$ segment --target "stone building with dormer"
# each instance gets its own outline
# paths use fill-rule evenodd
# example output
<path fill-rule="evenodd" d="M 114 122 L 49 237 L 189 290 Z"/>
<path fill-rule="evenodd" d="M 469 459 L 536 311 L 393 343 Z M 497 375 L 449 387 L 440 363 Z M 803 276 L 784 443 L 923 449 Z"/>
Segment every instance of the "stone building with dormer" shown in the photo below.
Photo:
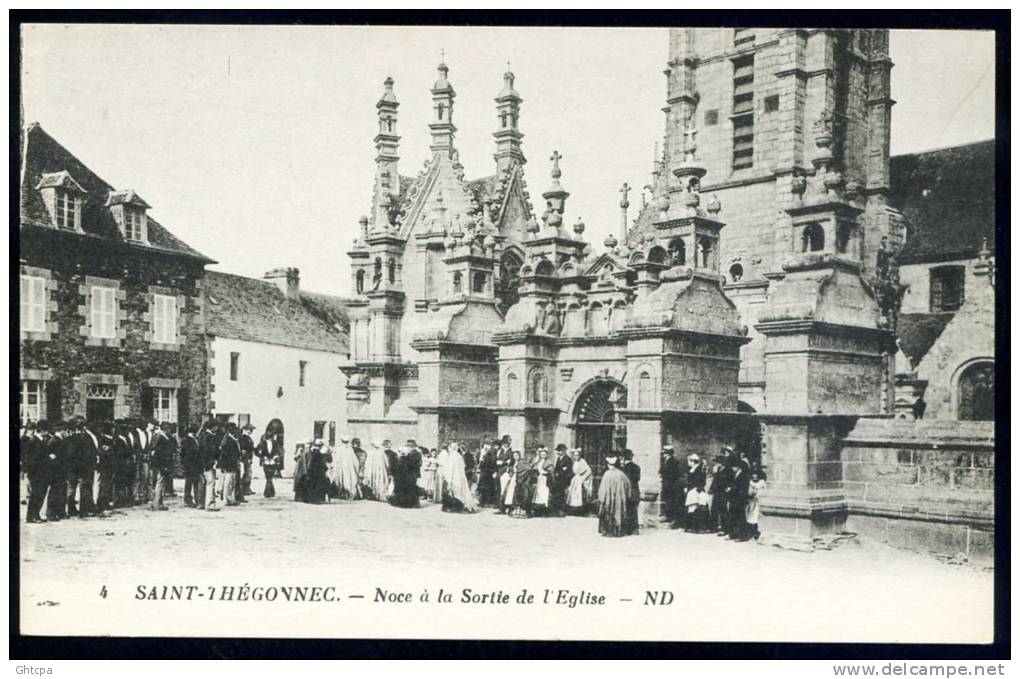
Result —
<path fill-rule="evenodd" d="M 115 190 L 37 124 L 30 124 L 22 135 L 19 217 L 20 320 L 19 327 L 20 420 L 65 420 L 75 416 L 99 420 L 138 416 L 179 423 L 198 420 L 207 410 L 209 381 L 201 283 L 204 267 L 214 261 L 182 242 L 152 216 L 150 205 L 133 190 Z"/>

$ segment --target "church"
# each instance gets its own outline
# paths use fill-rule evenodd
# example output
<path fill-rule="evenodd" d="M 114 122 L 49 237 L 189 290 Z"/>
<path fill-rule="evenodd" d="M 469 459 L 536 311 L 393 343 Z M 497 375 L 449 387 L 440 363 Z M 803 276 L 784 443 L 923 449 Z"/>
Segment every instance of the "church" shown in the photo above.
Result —
<path fill-rule="evenodd" d="M 597 250 L 584 239 L 585 224 L 568 212 L 569 180 L 556 150 L 548 150 L 549 183 L 534 202 L 524 179 L 520 93 L 509 70 L 495 99 L 495 173 L 469 180 L 456 148 L 455 92 L 444 63 L 432 87 L 431 157 L 415 177 L 399 173 L 398 98 L 390 78 L 379 101 L 373 200 L 351 248 L 350 361 L 345 365 L 348 426 L 361 439 L 414 438 L 429 446 L 458 440 L 471 447 L 505 434 L 521 449 L 560 443 L 581 447 L 598 475 L 609 452 L 630 447 L 645 472 L 644 498 L 656 500 L 659 449 L 667 443 L 709 459 L 724 445 L 733 445 L 768 468 L 770 490 L 762 506 L 770 530 L 806 537 L 850 527 L 888 533 L 888 523 L 902 521 L 931 537 L 930 513 L 919 519 L 917 505 L 931 504 L 948 541 L 987 538 L 991 524 L 991 482 L 977 468 L 991 460 L 992 429 L 983 425 L 935 431 L 928 422 L 896 421 L 898 396 L 919 381 L 896 374 L 904 356 L 897 329 L 904 290 L 896 258 L 909 242 L 913 227 L 890 200 L 890 62 L 887 30 L 673 28 L 669 34 L 664 135 L 632 220 L 629 185 L 623 185 L 619 228 Z M 930 472 L 955 445 L 970 452 L 956 459 L 960 477 L 974 480 L 963 499 L 954 480 Z"/>

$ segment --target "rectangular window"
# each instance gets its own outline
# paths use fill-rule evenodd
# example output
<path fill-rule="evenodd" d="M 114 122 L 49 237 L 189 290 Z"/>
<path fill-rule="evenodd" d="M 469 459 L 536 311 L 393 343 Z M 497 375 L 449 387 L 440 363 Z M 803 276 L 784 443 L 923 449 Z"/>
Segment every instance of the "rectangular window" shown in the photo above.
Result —
<path fill-rule="evenodd" d="M 331 447 L 336 445 L 336 421 L 329 421 L 329 432 L 328 443 Z"/>
<path fill-rule="evenodd" d="M 713 126 L 718 124 L 718 109 L 711 109 L 706 111 L 705 116 L 705 126 Z"/>
<path fill-rule="evenodd" d="M 45 279 L 37 276 L 21 275 L 20 280 L 21 285 L 20 294 L 20 323 L 22 331 L 31 332 L 45 332 L 46 306 Z"/>
<path fill-rule="evenodd" d="M 779 95 L 771 95 L 764 98 L 764 112 L 768 113 L 775 112 L 779 110 Z"/>
<path fill-rule="evenodd" d="M 313 439 L 319 439 L 323 438 L 325 429 L 326 423 L 325 421 L 315 421 L 313 429 Z"/>
<path fill-rule="evenodd" d="M 754 29 L 746 28 L 734 28 L 734 45 L 736 46 L 753 42 L 755 40 Z"/>
<path fill-rule="evenodd" d="M 108 339 L 116 338 L 117 288 L 105 286 L 92 286 L 91 291 L 91 333 L 92 337 Z"/>
<path fill-rule="evenodd" d="M 754 114 L 754 56 L 750 55 L 733 61 L 734 72 L 733 79 L 733 107 L 732 111 L 733 133 L 733 143 L 732 166 L 734 170 L 749 168 L 753 166 Z"/>
<path fill-rule="evenodd" d="M 139 242 L 143 240 L 142 235 L 142 214 L 136 210 L 124 207 L 124 229 L 125 239 L 131 241 Z"/>
<path fill-rule="evenodd" d="M 237 352 L 230 352 L 230 381 L 238 381 L 239 360 L 240 354 Z"/>
<path fill-rule="evenodd" d="M 961 265 L 952 265 L 933 268 L 930 272 L 931 298 L 931 311 L 936 312 L 949 312 L 958 310 L 965 299 L 965 267 Z"/>
<path fill-rule="evenodd" d="M 153 388 L 152 392 L 153 396 L 152 410 L 154 419 L 161 423 L 164 422 L 177 422 L 177 388 Z"/>
<path fill-rule="evenodd" d="M 243 414 L 239 413 L 237 416 L 237 423 L 239 427 L 243 427 L 251 422 L 251 414 Z"/>
<path fill-rule="evenodd" d="M 29 422 L 37 422 L 42 419 L 44 384 L 42 381 L 34 380 L 23 380 L 21 383 L 20 416 L 21 424 L 23 425 Z"/>
<path fill-rule="evenodd" d="M 56 194 L 56 223 L 59 228 L 72 229 L 76 229 L 80 228 L 80 208 L 81 202 L 78 196 L 59 190 Z"/>
<path fill-rule="evenodd" d="M 155 294 L 153 298 L 153 342 L 167 344 L 175 344 L 177 340 L 177 310 L 176 306 L 177 300 L 174 296 Z"/>
<path fill-rule="evenodd" d="M 307 361 L 301 360 L 299 363 L 299 386 L 304 387 L 306 383 L 306 375 Z"/>

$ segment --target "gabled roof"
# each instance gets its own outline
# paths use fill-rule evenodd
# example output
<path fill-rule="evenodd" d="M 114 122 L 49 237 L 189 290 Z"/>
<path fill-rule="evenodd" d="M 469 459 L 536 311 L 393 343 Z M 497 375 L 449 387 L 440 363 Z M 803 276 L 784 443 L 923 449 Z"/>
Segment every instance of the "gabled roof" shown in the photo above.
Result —
<path fill-rule="evenodd" d="M 903 263 L 974 257 L 986 238 L 989 249 L 995 250 L 995 142 L 991 140 L 976 143 L 892 157 L 890 161 L 890 205 L 900 210 L 907 219 L 910 229 L 907 242 L 898 259 Z"/>
<path fill-rule="evenodd" d="M 276 285 L 268 281 L 208 270 L 204 276 L 205 309 L 207 334 L 219 337 L 329 352 L 346 355 L 348 348 L 348 323 L 343 300 L 328 295 L 302 292 L 299 300 L 288 300 Z"/>
<path fill-rule="evenodd" d="M 37 122 L 26 127 L 22 150 L 22 167 L 20 205 L 20 228 L 31 227 L 56 228 L 43 200 L 42 189 L 67 185 L 70 180 L 86 197 L 82 211 L 81 226 L 85 237 L 99 238 L 124 243 L 120 230 L 106 204 L 108 197 L 120 193 L 93 172 L 45 131 Z M 214 261 L 187 245 L 150 216 L 147 221 L 148 244 L 129 242 L 130 247 L 188 257 L 210 263 Z"/>
<path fill-rule="evenodd" d="M 897 322 L 897 335 L 900 348 L 909 359 L 915 369 L 939 337 L 949 322 L 954 317 L 954 313 L 905 313 L 899 315 Z"/>
<path fill-rule="evenodd" d="M 70 175 L 67 171 L 52 173 L 46 173 L 42 175 L 36 188 L 40 190 L 48 188 L 60 188 L 72 191 L 81 194 L 87 193 Z"/>
<path fill-rule="evenodd" d="M 111 191 L 107 198 L 106 205 L 110 206 L 122 204 L 126 204 L 133 205 L 147 209 L 152 207 L 145 201 L 133 190 L 122 190 L 120 191 Z"/>

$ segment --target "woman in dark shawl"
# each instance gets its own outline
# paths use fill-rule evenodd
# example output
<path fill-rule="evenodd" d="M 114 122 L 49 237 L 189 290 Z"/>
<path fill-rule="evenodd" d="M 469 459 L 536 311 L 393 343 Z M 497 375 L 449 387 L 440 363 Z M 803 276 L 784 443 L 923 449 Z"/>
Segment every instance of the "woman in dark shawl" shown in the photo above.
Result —
<path fill-rule="evenodd" d="M 482 448 L 478 469 L 479 473 L 477 488 L 478 503 L 482 506 L 499 505 L 499 482 L 497 476 L 496 446 L 487 445 Z"/>
<path fill-rule="evenodd" d="M 421 466 L 420 457 L 412 454 L 405 447 L 395 456 L 391 472 L 393 483 L 393 492 L 390 498 L 390 504 L 397 507 L 406 508 L 420 508 L 419 496 L 417 484 Z"/>
<path fill-rule="evenodd" d="M 311 443 L 300 446 L 295 457 L 296 461 L 294 480 L 295 501 L 314 504 L 321 504 L 326 501 L 330 490 L 330 483 L 328 477 L 328 468 L 331 457 L 322 440 L 318 439 Z"/>
<path fill-rule="evenodd" d="M 616 457 L 607 457 L 606 461 L 609 465 L 600 482 L 598 494 L 599 504 L 599 533 L 604 536 L 611 537 L 619 537 L 631 534 L 635 522 L 631 520 L 630 513 L 634 508 L 631 501 L 633 491 L 630 481 L 624 472 L 618 467 L 618 461 Z"/>
<path fill-rule="evenodd" d="M 515 518 L 527 518 L 530 514 L 534 485 L 534 480 L 537 475 L 531 463 L 523 455 L 517 457 L 514 466 L 514 484 L 513 507 L 510 515 Z"/>
<path fill-rule="evenodd" d="M 310 442 L 298 444 L 295 453 L 295 469 L 293 475 L 293 480 L 294 500 L 297 502 L 308 502 L 309 493 L 308 490 L 308 461 L 311 444 L 311 440 Z"/>

